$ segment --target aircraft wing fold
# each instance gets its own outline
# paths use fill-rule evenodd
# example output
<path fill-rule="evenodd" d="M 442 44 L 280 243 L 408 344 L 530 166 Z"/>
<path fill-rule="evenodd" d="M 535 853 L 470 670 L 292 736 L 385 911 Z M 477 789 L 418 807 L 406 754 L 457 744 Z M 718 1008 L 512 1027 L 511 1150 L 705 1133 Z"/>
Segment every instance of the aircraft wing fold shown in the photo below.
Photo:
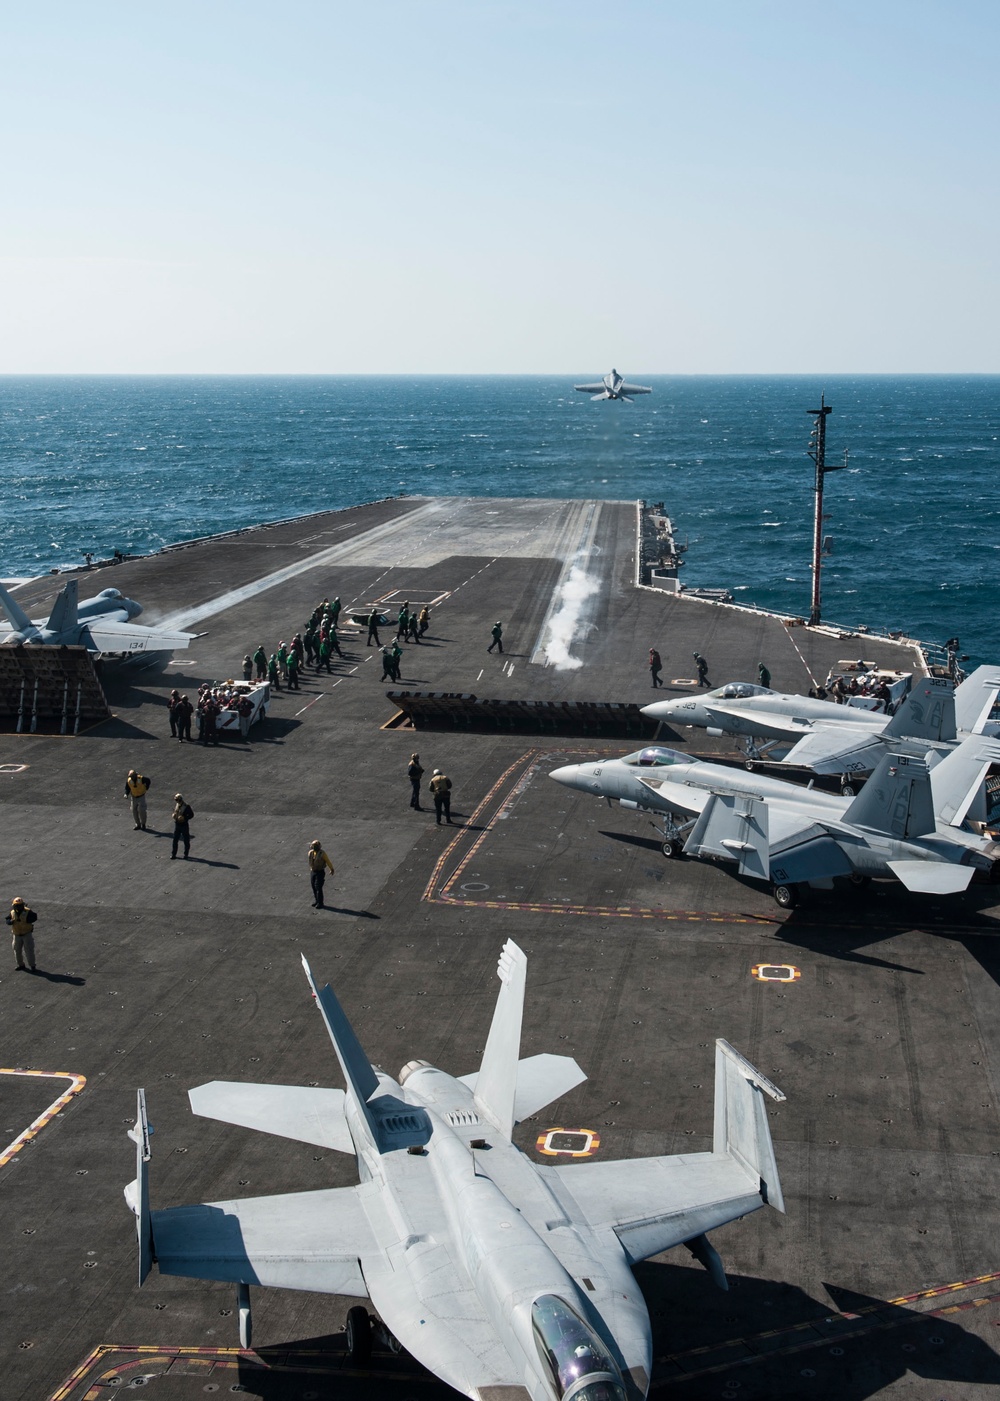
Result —
<path fill-rule="evenodd" d="M 381 1253 L 354 1186 L 350 1187 L 170 1208 L 151 1212 L 153 1251 L 161 1273 L 165 1274 L 368 1297 L 360 1262 Z"/>
<path fill-rule="evenodd" d="M 325 1148 L 353 1154 L 355 1150 L 345 1116 L 345 1093 L 338 1089 L 213 1081 L 189 1090 L 189 1100 L 194 1114 Z"/>
<path fill-rule="evenodd" d="M 768 808 L 763 801 L 750 795 L 712 793 L 686 841 L 683 853 L 695 856 L 714 856 L 737 861 L 740 874 L 767 880 L 769 868 L 768 845 Z"/>
<path fill-rule="evenodd" d="M 748 1172 L 732 1155 L 701 1154 L 561 1166 L 551 1169 L 572 1196 L 591 1227 L 598 1231 L 611 1229 L 618 1238 L 632 1265 L 764 1206 L 759 1177 Z"/>

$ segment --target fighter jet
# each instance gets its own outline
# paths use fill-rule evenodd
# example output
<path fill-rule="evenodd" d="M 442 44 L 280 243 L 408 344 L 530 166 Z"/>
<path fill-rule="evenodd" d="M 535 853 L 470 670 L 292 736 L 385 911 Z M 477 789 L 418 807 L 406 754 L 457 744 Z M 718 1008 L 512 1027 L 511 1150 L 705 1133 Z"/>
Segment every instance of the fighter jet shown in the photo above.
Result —
<path fill-rule="evenodd" d="M 652 746 L 623 758 L 559 767 L 548 776 L 566 786 L 620 801 L 622 806 L 660 814 L 663 819 L 663 852 L 670 857 L 685 855 L 736 862 L 740 874 L 771 882 L 774 900 L 785 909 L 795 905 L 805 884 L 829 888 L 835 876 L 850 876 L 857 884 L 871 877 L 897 878 L 910 891 L 943 894 L 965 891 L 977 869 L 995 874 L 1000 845 L 961 826 L 989 764 L 1000 759 L 1000 743 L 976 735 L 968 743 L 976 748 L 973 759 L 963 745 L 930 770 L 922 758 L 887 753 L 857 798 L 848 799 L 772 778 L 702 761 L 669 748 Z"/>
<path fill-rule="evenodd" d="M 628 384 L 615 368 L 598 383 L 574 385 L 576 391 L 589 393 L 594 400 L 623 400 L 630 403 L 635 395 L 652 393 L 651 388 Z"/>
<path fill-rule="evenodd" d="M 705 1233 L 767 1205 L 784 1210 L 764 1099 L 785 1097 L 724 1040 L 716 1041 L 714 1138 L 712 1152 L 557 1166 L 535 1164 L 511 1142 L 514 1126 L 587 1078 L 570 1057 L 542 1054 L 518 1060 L 527 959 L 510 940 L 498 960 L 501 987 L 479 1072 L 456 1077 L 420 1059 L 407 1062 L 396 1080 L 371 1065 L 330 986 L 318 991 L 305 958 L 302 963 L 340 1063 L 347 1090 L 212 1082 L 188 1093 L 194 1113 L 356 1156 L 361 1182 L 355 1186 L 151 1210 L 148 1195 L 149 1128 L 141 1089 L 135 1129 L 137 1176 L 124 1192 L 137 1222 L 140 1284 L 155 1261 L 163 1274 L 236 1282 L 241 1344 L 251 1345 L 250 1285 L 292 1288 L 370 1299 L 380 1314 L 380 1328 L 455 1390 L 479 1401 L 505 1396 L 544 1401 L 633 1401 L 646 1395 L 651 1365 L 651 1322 L 630 1266 L 681 1243 L 727 1288 L 721 1260 Z M 362 1305 L 348 1313 L 348 1347 L 355 1360 L 367 1358 L 372 1321 Z"/>
<path fill-rule="evenodd" d="M 142 612 L 141 605 L 111 588 L 82 603 L 78 603 L 78 581 L 72 578 L 59 593 L 46 623 L 32 621 L 5 589 L 0 585 L 0 605 L 15 630 L 1 640 L 8 645 L 36 644 L 58 646 L 83 646 L 94 655 L 169 652 L 187 647 L 197 635 L 165 628 L 147 627 L 133 624 L 130 620 Z"/>
<path fill-rule="evenodd" d="M 703 729 L 714 735 L 731 734 L 741 737 L 748 770 L 777 746 L 787 749 L 779 762 L 808 768 L 817 773 L 841 775 L 841 794 L 852 797 L 860 780 L 873 771 L 887 750 L 916 756 L 927 755 L 933 763 L 971 733 L 996 732 L 1000 726 L 988 720 L 1000 692 L 1000 667 L 981 667 L 955 690 L 949 678 L 918 677 L 893 717 L 847 705 L 840 706 L 810 697 L 782 694 L 748 683 L 732 683 L 700 697 L 660 702 L 644 707 L 645 715 Z"/>

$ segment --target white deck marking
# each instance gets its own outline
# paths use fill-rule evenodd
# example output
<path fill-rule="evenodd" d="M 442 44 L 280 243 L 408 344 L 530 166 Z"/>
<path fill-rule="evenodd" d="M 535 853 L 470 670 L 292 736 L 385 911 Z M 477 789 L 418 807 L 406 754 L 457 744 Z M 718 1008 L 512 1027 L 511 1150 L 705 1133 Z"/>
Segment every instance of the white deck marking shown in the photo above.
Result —
<path fill-rule="evenodd" d="M 343 560 L 352 553 L 375 544 L 400 529 L 401 518 L 396 519 L 382 524 L 232 591 L 226 593 L 193 608 L 179 611 L 161 620 L 157 625 L 162 628 L 188 628 L 302 574 Z M 417 520 L 439 513 L 440 508 L 436 500 L 420 506 L 402 518 L 411 528 Z"/>

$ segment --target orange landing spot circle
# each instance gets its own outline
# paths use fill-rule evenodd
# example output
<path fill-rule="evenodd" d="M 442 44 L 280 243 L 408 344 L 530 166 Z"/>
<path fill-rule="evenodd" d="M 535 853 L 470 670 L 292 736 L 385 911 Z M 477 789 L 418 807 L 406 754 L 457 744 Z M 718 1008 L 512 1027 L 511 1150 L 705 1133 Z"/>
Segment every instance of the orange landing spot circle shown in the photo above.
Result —
<path fill-rule="evenodd" d="M 801 973 L 799 969 L 792 965 L 786 964 L 761 963 L 753 966 L 751 970 L 751 976 L 760 981 L 769 982 L 791 983 L 800 979 Z"/>
<path fill-rule="evenodd" d="M 574 1158 L 586 1158 L 594 1155 L 600 1147 L 600 1137 L 595 1131 L 584 1129 L 569 1129 L 558 1127 L 542 1132 L 536 1140 L 536 1148 L 539 1153 L 549 1156 L 568 1156 Z"/>

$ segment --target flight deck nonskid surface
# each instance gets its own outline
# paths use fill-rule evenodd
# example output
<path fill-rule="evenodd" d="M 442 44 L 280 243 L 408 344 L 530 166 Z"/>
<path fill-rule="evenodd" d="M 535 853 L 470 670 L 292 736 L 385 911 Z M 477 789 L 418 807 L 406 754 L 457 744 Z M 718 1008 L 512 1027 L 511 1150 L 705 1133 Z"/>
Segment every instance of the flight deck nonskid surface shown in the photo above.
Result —
<path fill-rule="evenodd" d="M 38 911 L 39 977 L 0 967 L 0 1070 L 64 1072 L 64 1080 L 2 1074 L 4 1149 L 81 1079 L 85 1081 L 0 1168 L 6 1232 L 2 1360 L 6 1396 L 30 1398 L 104 1396 L 115 1385 L 173 1399 L 239 1390 L 262 1397 L 451 1395 L 406 1358 L 377 1352 L 370 1373 L 347 1365 L 342 1328 L 348 1300 L 258 1289 L 253 1355 L 238 1353 L 232 1288 L 154 1275 L 137 1291 L 133 1220 L 120 1193 L 134 1171 L 135 1087 L 145 1085 L 151 1122 L 153 1206 L 349 1184 L 354 1164 L 340 1155 L 191 1117 L 186 1090 L 211 1079 L 338 1084 L 336 1064 L 301 974 L 300 951 L 337 991 L 368 1053 L 391 1073 L 416 1055 L 459 1074 L 478 1067 L 494 998 L 496 954 L 510 936 L 529 954 L 523 1051 L 573 1054 L 590 1079 L 516 1134 L 526 1152 L 547 1127 L 593 1129 L 600 1159 L 705 1149 L 711 1141 L 713 1039 L 724 1035 L 786 1092 L 771 1121 L 788 1212 L 762 1211 L 713 1235 L 733 1287 L 723 1295 L 681 1249 L 636 1270 L 655 1325 L 652 1393 L 694 1397 L 985 1397 L 1000 1385 L 996 1181 L 1000 952 L 995 891 L 977 883 L 960 899 L 923 902 L 891 890 L 821 892 L 790 913 L 722 866 L 664 859 L 649 819 L 551 784 L 545 769 L 624 743 L 379 729 L 392 713 L 362 635 L 346 631 L 343 664 L 275 701 L 265 735 L 204 750 L 169 740 L 164 701 L 170 689 L 237 673 L 244 651 L 291 636 L 324 593 L 352 604 L 438 598 L 427 643 L 405 649 L 403 680 L 412 687 L 514 697 L 646 701 L 648 646 L 659 647 L 667 676 L 686 678 L 692 650 L 708 656 L 713 682 L 752 676 L 763 658 L 780 689 L 799 690 L 858 645 L 744 613 L 634 590 L 634 504 L 446 501 L 387 502 L 200 545 L 93 573 L 166 617 L 246 586 L 246 597 L 196 625 L 207 633 L 169 672 L 108 680 L 116 719 L 80 738 L 0 737 L 2 794 L 4 895 L 22 893 Z M 583 538 L 600 587 L 572 637 L 581 667 L 561 673 L 531 662 L 559 580 Z M 405 767 L 411 749 L 454 779 L 454 829 L 409 809 Z M 164 834 L 174 791 L 195 807 L 193 861 L 171 863 Z M 325 913 L 311 910 L 304 848 L 319 835 L 336 864 Z M 133 765 L 152 776 L 149 833 L 132 832 L 121 784 Z M 255 581 L 322 553 L 327 562 L 255 592 Z M 505 656 L 485 653 L 495 617 L 505 620 Z M 910 654 L 888 645 L 874 653 L 903 667 Z M 760 981 L 760 969 L 795 969 L 787 981 Z"/>

